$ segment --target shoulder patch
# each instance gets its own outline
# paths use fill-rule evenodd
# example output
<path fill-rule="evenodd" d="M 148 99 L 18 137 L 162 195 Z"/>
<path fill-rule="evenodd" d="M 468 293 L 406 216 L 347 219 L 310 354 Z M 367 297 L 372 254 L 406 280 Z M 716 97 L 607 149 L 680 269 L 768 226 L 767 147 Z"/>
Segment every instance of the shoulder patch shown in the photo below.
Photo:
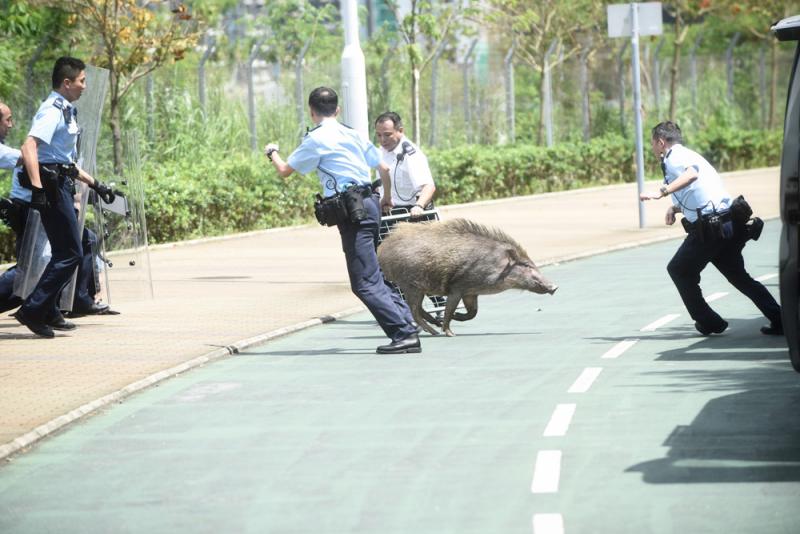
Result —
<path fill-rule="evenodd" d="M 56 98 L 53 102 L 53 106 L 60 110 L 64 110 L 64 103 L 62 98 Z"/>

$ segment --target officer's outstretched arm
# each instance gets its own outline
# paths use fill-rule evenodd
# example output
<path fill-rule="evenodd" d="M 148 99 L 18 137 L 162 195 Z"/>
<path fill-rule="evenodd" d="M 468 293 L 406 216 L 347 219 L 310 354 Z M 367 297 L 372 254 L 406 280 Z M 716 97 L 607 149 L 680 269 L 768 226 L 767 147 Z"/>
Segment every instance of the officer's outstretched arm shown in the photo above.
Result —
<path fill-rule="evenodd" d="M 92 186 L 96 181 L 95 179 L 80 167 L 76 166 L 78 173 L 78 179 L 88 185 Z"/>
<path fill-rule="evenodd" d="M 265 146 L 264 153 L 271 162 L 278 173 L 281 177 L 285 178 L 291 175 L 296 170 L 285 162 L 278 152 L 279 148 L 277 144 L 272 143 Z"/>

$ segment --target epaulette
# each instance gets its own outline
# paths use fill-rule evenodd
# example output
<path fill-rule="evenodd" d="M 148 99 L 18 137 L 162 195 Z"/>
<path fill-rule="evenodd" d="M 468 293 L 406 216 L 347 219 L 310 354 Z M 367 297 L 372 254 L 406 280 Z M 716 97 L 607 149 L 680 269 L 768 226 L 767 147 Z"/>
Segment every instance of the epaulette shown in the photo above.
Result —
<path fill-rule="evenodd" d="M 311 129 L 307 128 L 306 129 L 306 136 L 317 129 L 321 127 L 322 124 L 320 122 L 320 124 Z"/>
<path fill-rule="evenodd" d="M 55 98 L 53 102 L 53 106 L 60 110 L 64 110 L 64 103 L 62 98 Z"/>
<path fill-rule="evenodd" d="M 353 128 L 350 126 L 344 123 L 342 123 L 340 122 L 341 125 L 347 128 L 352 130 Z"/>

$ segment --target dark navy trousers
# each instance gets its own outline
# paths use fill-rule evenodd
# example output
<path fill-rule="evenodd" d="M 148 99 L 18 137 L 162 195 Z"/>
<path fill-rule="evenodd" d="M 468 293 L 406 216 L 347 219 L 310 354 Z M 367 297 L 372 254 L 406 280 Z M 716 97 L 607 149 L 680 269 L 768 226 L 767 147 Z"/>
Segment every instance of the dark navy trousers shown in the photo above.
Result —
<path fill-rule="evenodd" d="M 413 320 L 409 307 L 397 291 L 385 281 L 383 274 L 378 263 L 376 248 L 380 218 L 379 202 L 377 195 L 371 195 L 363 200 L 368 217 L 358 223 L 347 221 L 337 224 L 340 234 L 352 291 L 366 306 L 373 315 L 387 336 L 394 342 L 417 332 L 411 324 Z"/>
<path fill-rule="evenodd" d="M 742 229 L 737 229 L 732 239 L 700 242 L 695 232 L 689 233 L 668 265 L 667 269 L 692 319 L 707 328 L 713 329 L 721 325 L 723 320 L 708 304 L 703 297 L 700 287 L 700 273 L 711 262 L 736 289 L 749 298 L 768 320 L 775 324 L 781 324 L 780 307 L 764 285 L 752 278 L 746 271 L 742 254 L 747 238 Z"/>
<path fill-rule="evenodd" d="M 32 292 L 24 302 L 21 309 L 26 317 L 33 321 L 46 322 L 53 319 L 58 308 L 57 304 L 62 290 L 81 261 L 81 242 L 76 214 L 73 206 L 72 181 L 63 177 L 59 178 L 57 190 L 47 191 L 48 207 L 40 212 L 43 225 L 51 247 L 52 256 L 39 281 Z"/>

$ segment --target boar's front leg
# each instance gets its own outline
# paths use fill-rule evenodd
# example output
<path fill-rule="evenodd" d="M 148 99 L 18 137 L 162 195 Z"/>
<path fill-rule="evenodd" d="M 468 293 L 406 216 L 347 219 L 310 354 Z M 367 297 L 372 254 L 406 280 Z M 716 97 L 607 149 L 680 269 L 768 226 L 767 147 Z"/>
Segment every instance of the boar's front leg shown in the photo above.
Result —
<path fill-rule="evenodd" d="M 440 333 L 437 331 L 427 323 L 424 317 L 427 313 L 422 309 L 422 302 L 424 298 L 424 293 L 420 290 L 414 287 L 401 288 L 412 313 L 414 320 L 427 332 L 433 335 L 437 335 Z"/>
<path fill-rule="evenodd" d="M 465 321 L 473 319 L 476 316 L 478 309 L 477 301 L 479 296 L 475 295 L 465 295 L 462 299 L 468 313 L 454 313 L 453 319 L 459 321 Z"/>
<path fill-rule="evenodd" d="M 455 335 L 449 327 L 449 325 L 454 316 L 455 311 L 461 300 L 461 294 L 449 294 L 447 297 L 447 302 L 442 323 L 442 329 L 446 336 L 451 337 Z"/>

